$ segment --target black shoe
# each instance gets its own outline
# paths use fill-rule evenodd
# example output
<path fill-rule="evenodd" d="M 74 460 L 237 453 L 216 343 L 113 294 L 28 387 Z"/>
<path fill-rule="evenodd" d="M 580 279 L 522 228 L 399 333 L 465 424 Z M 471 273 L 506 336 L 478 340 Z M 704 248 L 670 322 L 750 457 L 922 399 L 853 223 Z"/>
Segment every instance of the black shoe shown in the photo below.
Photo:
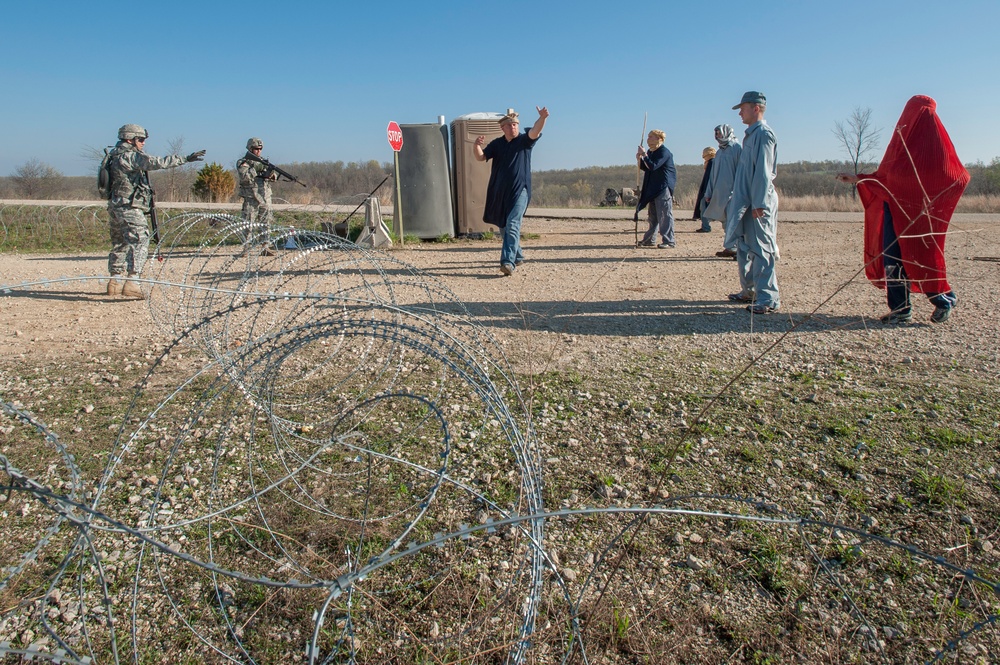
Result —
<path fill-rule="evenodd" d="M 900 311 L 891 312 L 881 317 L 880 322 L 887 325 L 892 325 L 907 324 L 911 322 L 912 318 L 912 314 L 910 310 Z"/>
<path fill-rule="evenodd" d="M 654 246 L 654 242 L 650 240 L 651 241 L 639 241 L 636 246 L 643 247 L 652 247 Z"/>
<path fill-rule="evenodd" d="M 753 314 L 769 314 L 777 311 L 778 307 L 760 304 L 753 304 L 746 307 L 747 311 Z"/>
<path fill-rule="evenodd" d="M 709 233 L 710 231 L 710 229 L 709 229 L 700 228 L 695 231 L 697 233 Z"/>
<path fill-rule="evenodd" d="M 717 257 L 724 258 L 736 257 L 737 254 L 736 251 L 728 249 L 723 249 L 715 254 Z"/>
<path fill-rule="evenodd" d="M 931 321 L 935 323 L 941 323 L 945 322 L 950 318 L 950 314 L 952 307 L 936 307 L 930 318 Z"/>

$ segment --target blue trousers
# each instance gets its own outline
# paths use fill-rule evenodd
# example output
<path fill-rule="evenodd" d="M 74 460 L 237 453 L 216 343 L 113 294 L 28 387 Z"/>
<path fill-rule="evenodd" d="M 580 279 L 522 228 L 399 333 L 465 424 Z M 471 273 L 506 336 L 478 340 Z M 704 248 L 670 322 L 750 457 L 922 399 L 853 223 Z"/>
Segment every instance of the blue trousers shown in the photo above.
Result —
<path fill-rule="evenodd" d="M 522 189 L 507 217 L 505 227 L 501 229 L 503 241 L 500 260 L 501 265 L 515 266 L 519 262 L 525 260 L 520 244 L 520 233 L 523 216 L 528 204 L 528 195 L 526 189 Z"/>
<path fill-rule="evenodd" d="M 650 201 L 648 205 L 648 217 L 649 227 L 643 237 L 642 243 L 652 242 L 658 229 L 663 244 L 675 245 L 674 226 L 674 219 L 672 207 L 672 196 L 667 188 L 663 193 Z"/>
<path fill-rule="evenodd" d="M 737 256 L 743 290 L 746 294 L 746 283 L 752 284 L 756 304 L 772 307 L 776 309 L 780 306 L 780 297 L 776 274 L 777 253 L 771 250 L 776 248 L 776 244 L 769 238 L 776 228 L 776 217 L 753 218 L 752 210 L 748 208 L 741 217 L 738 239 Z M 777 210 L 772 210 L 769 215 L 776 215 Z M 742 282 L 746 274 L 747 282 Z"/>

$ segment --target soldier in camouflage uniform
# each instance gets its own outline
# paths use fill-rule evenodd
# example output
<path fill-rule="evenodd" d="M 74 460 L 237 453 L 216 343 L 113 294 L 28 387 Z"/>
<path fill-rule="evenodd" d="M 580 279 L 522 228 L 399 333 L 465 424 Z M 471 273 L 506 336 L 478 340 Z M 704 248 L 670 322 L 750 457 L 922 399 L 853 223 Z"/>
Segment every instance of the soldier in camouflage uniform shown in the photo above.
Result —
<path fill-rule="evenodd" d="M 251 158 L 260 158 L 263 146 L 262 139 L 254 137 L 247 140 L 247 154 L 236 163 L 240 189 L 239 194 L 243 200 L 242 211 L 243 220 L 250 226 L 247 233 L 248 244 L 255 244 L 250 238 L 257 238 L 264 245 L 261 255 L 274 257 L 275 253 L 270 247 L 268 241 L 272 219 L 272 203 L 270 182 L 277 180 L 277 174 L 270 170 L 268 166 Z"/>
<path fill-rule="evenodd" d="M 153 191 L 149 183 L 148 170 L 171 168 L 202 159 L 206 150 L 197 151 L 185 157 L 174 155 L 166 157 L 154 157 L 143 152 L 143 147 L 148 134 L 144 128 L 135 124 L 125 124 L 118 131 L 119 141 L 109 155 L 108 167 L 110 173 L 111 195 L 108 206 L 110 222 L 110 235 L 112 246 L 108 263 L 110 278 L 107 287 L 107 295 L 143 298 L 143 293 L 136 282 L 130 279 L 122 283 L 119 279 L 126 276 L 132 278 L 140 274 L 147 259 L 150 233 L 146 218 L 151 206 Z"/>

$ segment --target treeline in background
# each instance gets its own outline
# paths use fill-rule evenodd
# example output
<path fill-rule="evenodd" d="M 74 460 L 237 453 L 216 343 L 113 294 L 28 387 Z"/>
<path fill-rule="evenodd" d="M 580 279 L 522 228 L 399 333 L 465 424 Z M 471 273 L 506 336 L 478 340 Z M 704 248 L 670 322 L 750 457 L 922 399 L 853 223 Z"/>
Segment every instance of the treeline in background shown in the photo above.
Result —
<path fill-rule="evenodd" d="M 365 162 L 314 162 L 278 165 L 308 185 L 304 188 L 295 183 L 278 182 L 273 186 L 275 201 L 296 204 L 321 204 L 359 202 L 392 173 L 392 163 L 372 160 Z M 605 204 L 607 190 L 637 189 L 638 174 L 634 165 L 538 171 L 533 172 L 533 207 L 589 208 Z M 837 182 L 834 177 L 838 172 L 853 172 L 853 164 L 845 161 L 779 163 L 776 183 L 783 210 L 860 211 L 861 207 L 850 186 Z M 239 202 L 235 185 L 235 171 L 217 164 L 193 165 L 150 173 L 159 200 L 182 202 Z M 95 177 L 65 176 L 43 163 L 32 160 L 0 179 L 0 199 L 36 199 L 86 201 L 98 200 Z M 959 212 L 1000 212 L 1000 160 L 1000 156 L 988 164 L 979 163 L 966 164 L 972 179 L 958 208 Z M 674 207 L 685 211 L 693 208 L 703 171 L 703 165 L 679 165 Z M 376 193 L 384 205 L 392 202 L 392 178 Z M 873 171 L 875 164 L 860 167 L 861 172 Z M 206 171 L 212 176 L 212 186 L 206 186 Z"/>
<path fill-rule="evenodd" d="M 851 186 L 838 182 L 834 175 L 843 172 L 853 173 L 853 163 L 844 161 L 779 163 L 775 182 L 782 208 L 788 210 L 827 212 L 846 212 L 863 210 Z M 532 207 L 589 207 L 602 204 L 607 188 L 620 192 L 626 188 L 637 189 L 637 168 L 633 165 L 533 172 Z M 1000 156 L 987 165 L 977 163 L 965 165 L 971 175 L 971 180 L 959 205 L 958 212 L 974 212 L 993 213 L 1000 212 Z M 703 165 L 678 165 L 674 207 L 683 210 L 693 210 L 703 172 Z M 870 172 L 877 168 L 877 163 L 861 166 L 858 172 Z"/>
<path fill-rule="evenodd" d="M 371 160 L 366 162 L 309 162 L 277 165 L 308 185 L 304 188 L 296 183 L 280 181 L 272 185 L 275 201 L 299 204 L 347 203 L 353 200 L 362 200 L 392 172 L 392 163 Z M 176 168 L 150 172 L 150 179 L 159 201 L 239 203 L 236 170 L 211 162 L 189 164 Z M 0 199 L 91 201 L 100 200 L 97 190 L 97 163 L 94 167 L 94 176 L 64 176 L 45 164 L 32 160 L 5 177 L 0 177 Z M 220 188 L 213 186 L 204 186 L 206 173 L 209 177 L 222 175 L 229 189 L 220 196 Z M 391 197 L 390 179 L 380 190 L 379 195 Z"/>

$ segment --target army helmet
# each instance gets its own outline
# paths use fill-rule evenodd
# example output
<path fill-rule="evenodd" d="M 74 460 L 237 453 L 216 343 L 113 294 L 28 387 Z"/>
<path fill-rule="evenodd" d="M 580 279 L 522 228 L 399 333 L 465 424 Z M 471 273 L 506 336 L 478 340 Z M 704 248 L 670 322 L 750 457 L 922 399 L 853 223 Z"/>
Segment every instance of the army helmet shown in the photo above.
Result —
<path fill-rule="evenodd" d="M 261 139 L 256 137 L 252 137 L 247 142 L 247 150 L 262 149 L 263 147 L 263 143 Z"/>
<path fill-rule="evenodd" d="M 128 140 L 141 137 L 142 138 L 148 138 L 148 133 L 142 126 L 135 124 L 124 124 L 118 131 L 118 138 L 121 140 Z"/>

